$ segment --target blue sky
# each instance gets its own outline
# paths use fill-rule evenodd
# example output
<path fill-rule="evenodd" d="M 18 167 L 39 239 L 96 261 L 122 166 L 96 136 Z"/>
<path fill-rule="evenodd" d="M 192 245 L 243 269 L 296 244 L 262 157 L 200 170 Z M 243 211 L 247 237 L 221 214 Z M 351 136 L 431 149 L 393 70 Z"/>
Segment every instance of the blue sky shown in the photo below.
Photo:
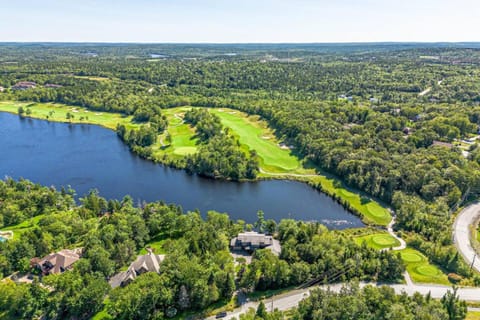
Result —
<path fill-rule="evenodd" d="M 388 41 L 480 41 L 480 0 L 294 0 L 290 1 L 282 0 L 129 0 L 24 0 L 20 1 L 0 0 L 0 41 L 109 42 L 220 42 L 224 43 L 247 42 L 365 42 Z"/>

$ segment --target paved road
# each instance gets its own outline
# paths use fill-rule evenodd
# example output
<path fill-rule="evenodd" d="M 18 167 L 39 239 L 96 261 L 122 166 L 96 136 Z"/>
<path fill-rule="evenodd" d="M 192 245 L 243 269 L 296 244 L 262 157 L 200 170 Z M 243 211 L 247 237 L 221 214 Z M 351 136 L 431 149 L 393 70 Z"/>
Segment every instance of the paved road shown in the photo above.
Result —
<path fill-rule="evenodd" d="M 480 258 L 473 260 L 475 253 L 470 243 L 469 232 L 469 226 L 480 218 L 480 202 L 477 202 L 464 209 L 457 217 L 454 226 L 453 234 L 454 236 L 454 242 L 458 250 L 469 264 L 473 262 L 473 267 L 480 272 Z M 441 298 L 449 290 L 453 289 L 448 286 L 429 284 L 415 284 L 411 279 L 406 271 L 404 275 L 407 284 L 394 284 L 388 286 L 394 289 L 397 294 L 404 292 L 412 296 L 416 291 L 424 295 L 430 293 L 433 298 Z M 310 288 L 306 289 L 296 290 L 280 295 L 274 297 L 265 301 L 266 306 L 269 311 L 273 309 L 287 310 L 297 306 L 301 300 L 309 296 Z M 459 288 L 457 292 L 461 300 L 480 302 L 480 288 Z M 226 319 L 238 318 L 250 308 L 257 309 L 258 302 L 248 302 L 227 315 Z M 392 229 L 395 222 L 395 216 L 393 215 L 392 220 L 387 227 L 388 232 L 394 237 L 400 241 L 400 246 L 393 248 L 393 250 L 403 250 L 406 246 L 405 241 L 397 236 Z M 337 292 L 342 288 L 342 283 L 328 286 L 318 286 L 319 288 L 328 289 Z M 365 286 L 369 283 L 360 283 L 361 288 Z M 469 308 L 470 311 L 476 311 L 477 308 Z M 211 317 L 207 319 L 215 319 L 215 317 Z M 370 283 L 372 285 L 378 285 L 374 283 Z"/>
<path fill-rule="evenodd" d="M 460 253 L 468 264 L 471 265 L 473 261 L 473 267 L 476 271 L 480 272 L 480 257 L 473 258 L 477 255 L 471 244 L 470 239 L 470 231 L 469 226 L 475 223 L 480 217 L 480 202 L 476 202 L 466 208 L 460 212 L 455 221 L 453 231 L 453 235 L 454 243 Z"/>
<path fill-rule="evenodd" d="M 312 288 L 309 289 L 295 290 L 285 294 L 274 296 L 273 299 L 267 299 L 264 302 L 268 311 L 275 309 L 283 311 L 298 306 L 299 302 L 310 295 L 308 294 Z M 447 286 L 437 285 L 415 284 L 407 279 L 407 284 L 401 284 L 387 285 L 393 288 L 398 295 L 404 292 L 411 296 L 416 292 L 418 292 L 424 295 L 430 293 L 433 298 L 441 298 L 448 290 L 452 291 L 452 288 Z M 457 293 L 463 301 L 464 300 L 476 302 L 480 302 L 480 288 L 459 288 Z M 259 302 L 249 302 L 231 312 L 228 313 L 226 319 L 239 318 L 240 315 L 248 311 L 249 308 L 257 308 Z M 341 283 L 328 286 L 318 286 L 318 288 L 329 289 L 335 292 L 339 292 L 343 285 Z M 363 287 L 369 284 L 376 286 L 378 284 L 372 283 L 360 283 L 360 287 Z M 468 309 L 472 311 L 476 311 L 472 308 Z M 215 319 L 214 316 L 207 319 Z"/>

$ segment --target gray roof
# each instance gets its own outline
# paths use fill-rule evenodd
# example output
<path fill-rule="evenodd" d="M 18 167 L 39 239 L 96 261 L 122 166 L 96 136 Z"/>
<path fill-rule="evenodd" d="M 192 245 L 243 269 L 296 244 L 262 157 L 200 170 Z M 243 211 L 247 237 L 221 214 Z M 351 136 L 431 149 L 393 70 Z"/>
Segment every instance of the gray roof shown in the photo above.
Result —
<path fill-rule="evenodd" d="M 247 232 L 239 233 L 237 237 L 233 238 L 230 243 L 230 245 L 233 249 L 240 247 L 244 250 L 251 251 L 260 248 L 266 248 L 271 250 L 274 254 L 279 255 L 281 251 L 281 246 L 279 241 L 274 239 L 273 236 L 263 234 L 256 232 L 251 231 Z"/>
<path fill-rule="evenodd" d="M 268 236 L 264 234 L 259 233 L 250 231 L 250 232 L 239 233 L 236 239 L 236 242 L 239 242 L 243 244 L 250 244 L 253 246 L 261 246 L 259 245 L 267 246 L 272 244 L 273 237 L 272 236 Z"/>
<path fill-rule="evenodd" d="M 129 267 L 126 271 L 121 272 L 112 277 L 109 282 L 112 288 L 115 288 L 135 279 L 139 275 L 148 272 L 153 272 L 160 273 L 160 265 L 164 259 L 166 255 L 156 255 L 152 253 L 147 253 L 149 254 L 138 256 L 137 258 Z"/>
<path fill-rule="evenodd" d="M 82 248 L 78 248 L 73 250 L 65 249 L 58 252 L 50 254 L 42 259 L 38 261 L 38 264 L 41 268 L 43 272 L 47 272 L 51 274 L 57 274 L 63 272 L 72 266 L 76 262 L 80 259 L 81 251 L 82 253 Z M 49 268 L 43 267 L 47 265 L 52 266 Z"/>

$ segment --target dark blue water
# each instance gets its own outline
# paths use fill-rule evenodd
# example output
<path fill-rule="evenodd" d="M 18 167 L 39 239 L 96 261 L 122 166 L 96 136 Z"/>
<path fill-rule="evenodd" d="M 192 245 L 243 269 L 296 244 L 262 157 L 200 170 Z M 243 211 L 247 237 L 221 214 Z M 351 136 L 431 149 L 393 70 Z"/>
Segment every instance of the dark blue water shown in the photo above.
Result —
<path fill-rule="evenodd" d="M 277 180 L 242 183 L 219 181 L 203 178 L 146 161 L 131 153 L 113 131 L 92 125 L 73 125 L 21 118 L 15 115 L 0 112 L 0 177 L 9 176 L 16 179 L 22 177 L 43 185 L 60 187 L 70 185 L 80 197 L 93 188 L 98 189 L 102 197 L 120 199 L 128 194 L 136 201 L 153 201 L 160 200 L 181 205 L 185 210 L 199 209 L 203 213 L 212 210 L 229 213 L 233 219 L 242 219 L 248 222 L 255 222 L 257 210 L 263 210 L 267 219 L 291 218 L 308 221 L 313 220 L 319 221 L 333 228 L 359 227 L 363 225 L 357 217 L 352 215 L 331 199 L 323 194 L 300 182 Z"/>

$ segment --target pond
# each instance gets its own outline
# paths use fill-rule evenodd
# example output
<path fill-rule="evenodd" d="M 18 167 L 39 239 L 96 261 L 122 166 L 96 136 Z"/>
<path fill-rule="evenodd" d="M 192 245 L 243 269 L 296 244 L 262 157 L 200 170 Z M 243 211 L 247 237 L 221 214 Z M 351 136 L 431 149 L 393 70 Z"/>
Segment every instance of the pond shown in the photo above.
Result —
<path fill-rule="evenodd" d="M 251 223 L 255 221 L 258 209 L 264 211 L 266 219 L 279 219 L 288 218 L 309 221 L 319 221 L 330 228 L 339 229 L 363 226 L 361 220 L 347 211 L 332 199 L 301 182 L 281 180 L 274 180 L 240 183 L 207 179 L 147 161 L 130 152 L 127 146 L 117 137 L 115 132 L 98 126 L 58 123 L 20 117 L 0 111 L 0 177 L 24 178 L 43 185 L 57 187 L 70 186 L 77 191 L 77 198 L 85 195 L 88 191 L 95 188 L 99 190 L 101 196 L 110 199 L 121 199 L 126 195 L 130 195 L 136 203 L 161 200 L 181 205 L 185 211 L 198 209 L 203 213 L 212 210 L 229 213 L 232 219 L 242 219 Z"/>

